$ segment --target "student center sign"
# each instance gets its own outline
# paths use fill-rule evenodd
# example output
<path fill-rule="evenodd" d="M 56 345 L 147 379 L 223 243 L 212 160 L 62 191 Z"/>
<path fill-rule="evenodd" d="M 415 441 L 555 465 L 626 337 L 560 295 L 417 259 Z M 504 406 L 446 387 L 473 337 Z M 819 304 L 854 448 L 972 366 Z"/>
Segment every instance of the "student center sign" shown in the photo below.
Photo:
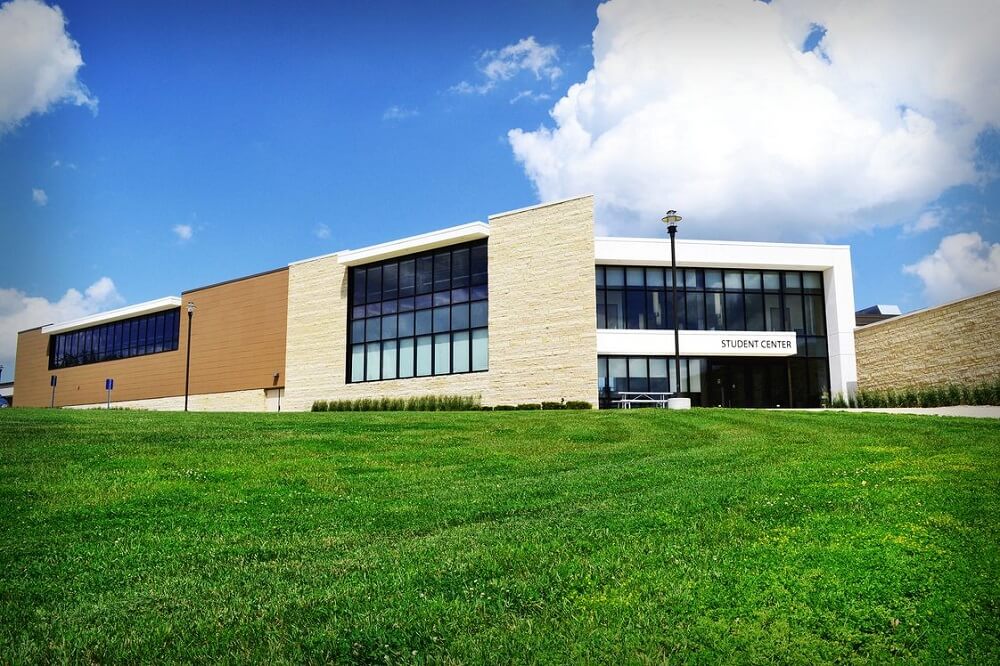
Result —
<path fill-rule="evenodd" d="M 856 383 L 850 254 L 847 246 L 677 240 L 677 285 L 673 284 L 667 238 L 594 238 L 593 197 L 583 197 L 492 215 L 484 222 L 474 222 L 363 248 L 297 261 L 278 269 L 67 322 L 48 322 L 18 334 L 17 405 L 97 406 L 104 403 L 105 378 L 115 378 L 114 404 L 159 409 L 182 409 L 186 384 L 192 410 L 306 410 L 317 400 L 477 393 L 485 405 L 582 399 L 602 408 L 617 405 L 623 392 L 671 393 L 690 398 L 694 406 L 798 407 L 819 405 L 823 393 L 849 393 Z M 680 364 L 675 364 L 673 295 L 676 291 Z M 59 378 L 55 398 L 50 395 L 51 376 Z"/>

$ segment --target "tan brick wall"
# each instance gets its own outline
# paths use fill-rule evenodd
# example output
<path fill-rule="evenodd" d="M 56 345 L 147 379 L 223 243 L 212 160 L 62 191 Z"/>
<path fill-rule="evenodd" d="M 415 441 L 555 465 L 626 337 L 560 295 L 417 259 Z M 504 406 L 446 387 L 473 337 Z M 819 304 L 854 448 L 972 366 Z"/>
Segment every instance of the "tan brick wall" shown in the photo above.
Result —
<path fill-rule="evenodd" d="M 992 292 L 936 308 L 856 329 L 855 336 L 859 385 L 860 389 L 879 389 L 924 386 L 947 383 L 975 383 L 1000 377 L 1000 289 Z"/>
<path fill-rule="evenodd" d="M 189 411 L 242 412 L 258 412 L 267 410 L 264 389 L 251 390 L 209 394 L 189 395 Z M 183 395 L 139 400 L 112 401 L 112 407 L 161 411 L 181 411 L 184 407 L 184 399 Z M 81 405 L 74 405 L 69 408 L 105 408 L 106 402 Z"/>
<path fill-rule="evenodd" d="M 307 410 L 316 399 L 351 399 L 382 396 L 405 397 L 433 394 L 481 395 L 484 404 L 511 404 L 549 400 L 586 400 L 596 404 L 596 345 L 594 272 L 593 197 L 587 197 L 490 218 L 489 261 L 489 372 L 352 384 L 346 383 L 347 341 L 347 270 L 334 255 L 290 266 L 289 281 L 285 395 L 282 402 L 283 410 Z"/>
<path fill-rule="evenodd" d="M 490 365 L 495 400 L 499 403 L 512 404 L 550 400 L 583 400 L 597 404 L 596 299 L 594 281 L 595 262 L 593 196 L 576 199 L 489 218 Z"/>

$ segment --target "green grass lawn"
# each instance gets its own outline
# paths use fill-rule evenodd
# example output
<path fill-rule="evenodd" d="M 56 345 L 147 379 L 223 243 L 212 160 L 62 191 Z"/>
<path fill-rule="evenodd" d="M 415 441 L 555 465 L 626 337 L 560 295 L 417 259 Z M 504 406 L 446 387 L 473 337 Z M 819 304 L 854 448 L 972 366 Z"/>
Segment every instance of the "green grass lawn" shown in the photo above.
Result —
<path fill-rule="evenodd" d="M 231 415 L 0 409 L 0 663 L 51 661 L 504 662 L 883 662 L 888 660 L 996 663 L 1000 657 L 1000 429 L 996 421 L 868 414 L 698 410 L 687 412 L 340 413 Z"/>

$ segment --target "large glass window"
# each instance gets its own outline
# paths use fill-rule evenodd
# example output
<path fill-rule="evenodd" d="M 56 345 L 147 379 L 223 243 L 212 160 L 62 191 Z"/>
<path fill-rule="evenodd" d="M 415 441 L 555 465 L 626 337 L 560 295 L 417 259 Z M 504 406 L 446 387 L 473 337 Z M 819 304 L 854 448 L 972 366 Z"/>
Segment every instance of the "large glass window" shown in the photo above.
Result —
<path fill-rule="evenodd" d="M 350 295 L 348 328 L 351 344 L 350 367 L 347 374 L 349 382 L 369 381 L 483 371 L 488 369 L 488 311 L 487 244 L 483 241 L 350 269 Z"/>
<path fill-rule="evenodd" d="M 49 370 L 178 350 L 179 341 L 180 308 L 170 310 L 54 335 L 50 339 Z"/>

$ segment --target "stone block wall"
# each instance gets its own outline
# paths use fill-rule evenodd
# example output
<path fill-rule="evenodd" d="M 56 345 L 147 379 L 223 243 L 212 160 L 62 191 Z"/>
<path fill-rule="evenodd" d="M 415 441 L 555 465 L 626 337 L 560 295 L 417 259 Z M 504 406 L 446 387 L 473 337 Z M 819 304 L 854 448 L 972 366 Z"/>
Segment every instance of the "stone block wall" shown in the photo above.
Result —
<path fill-rule="evenodd" d="M 947 383 L 970 384 L 1000 378 L 1000 289 L 977 296 L 858 328 L 855 333 L 859 389 L 883 389 L 938 385 Z"/>

